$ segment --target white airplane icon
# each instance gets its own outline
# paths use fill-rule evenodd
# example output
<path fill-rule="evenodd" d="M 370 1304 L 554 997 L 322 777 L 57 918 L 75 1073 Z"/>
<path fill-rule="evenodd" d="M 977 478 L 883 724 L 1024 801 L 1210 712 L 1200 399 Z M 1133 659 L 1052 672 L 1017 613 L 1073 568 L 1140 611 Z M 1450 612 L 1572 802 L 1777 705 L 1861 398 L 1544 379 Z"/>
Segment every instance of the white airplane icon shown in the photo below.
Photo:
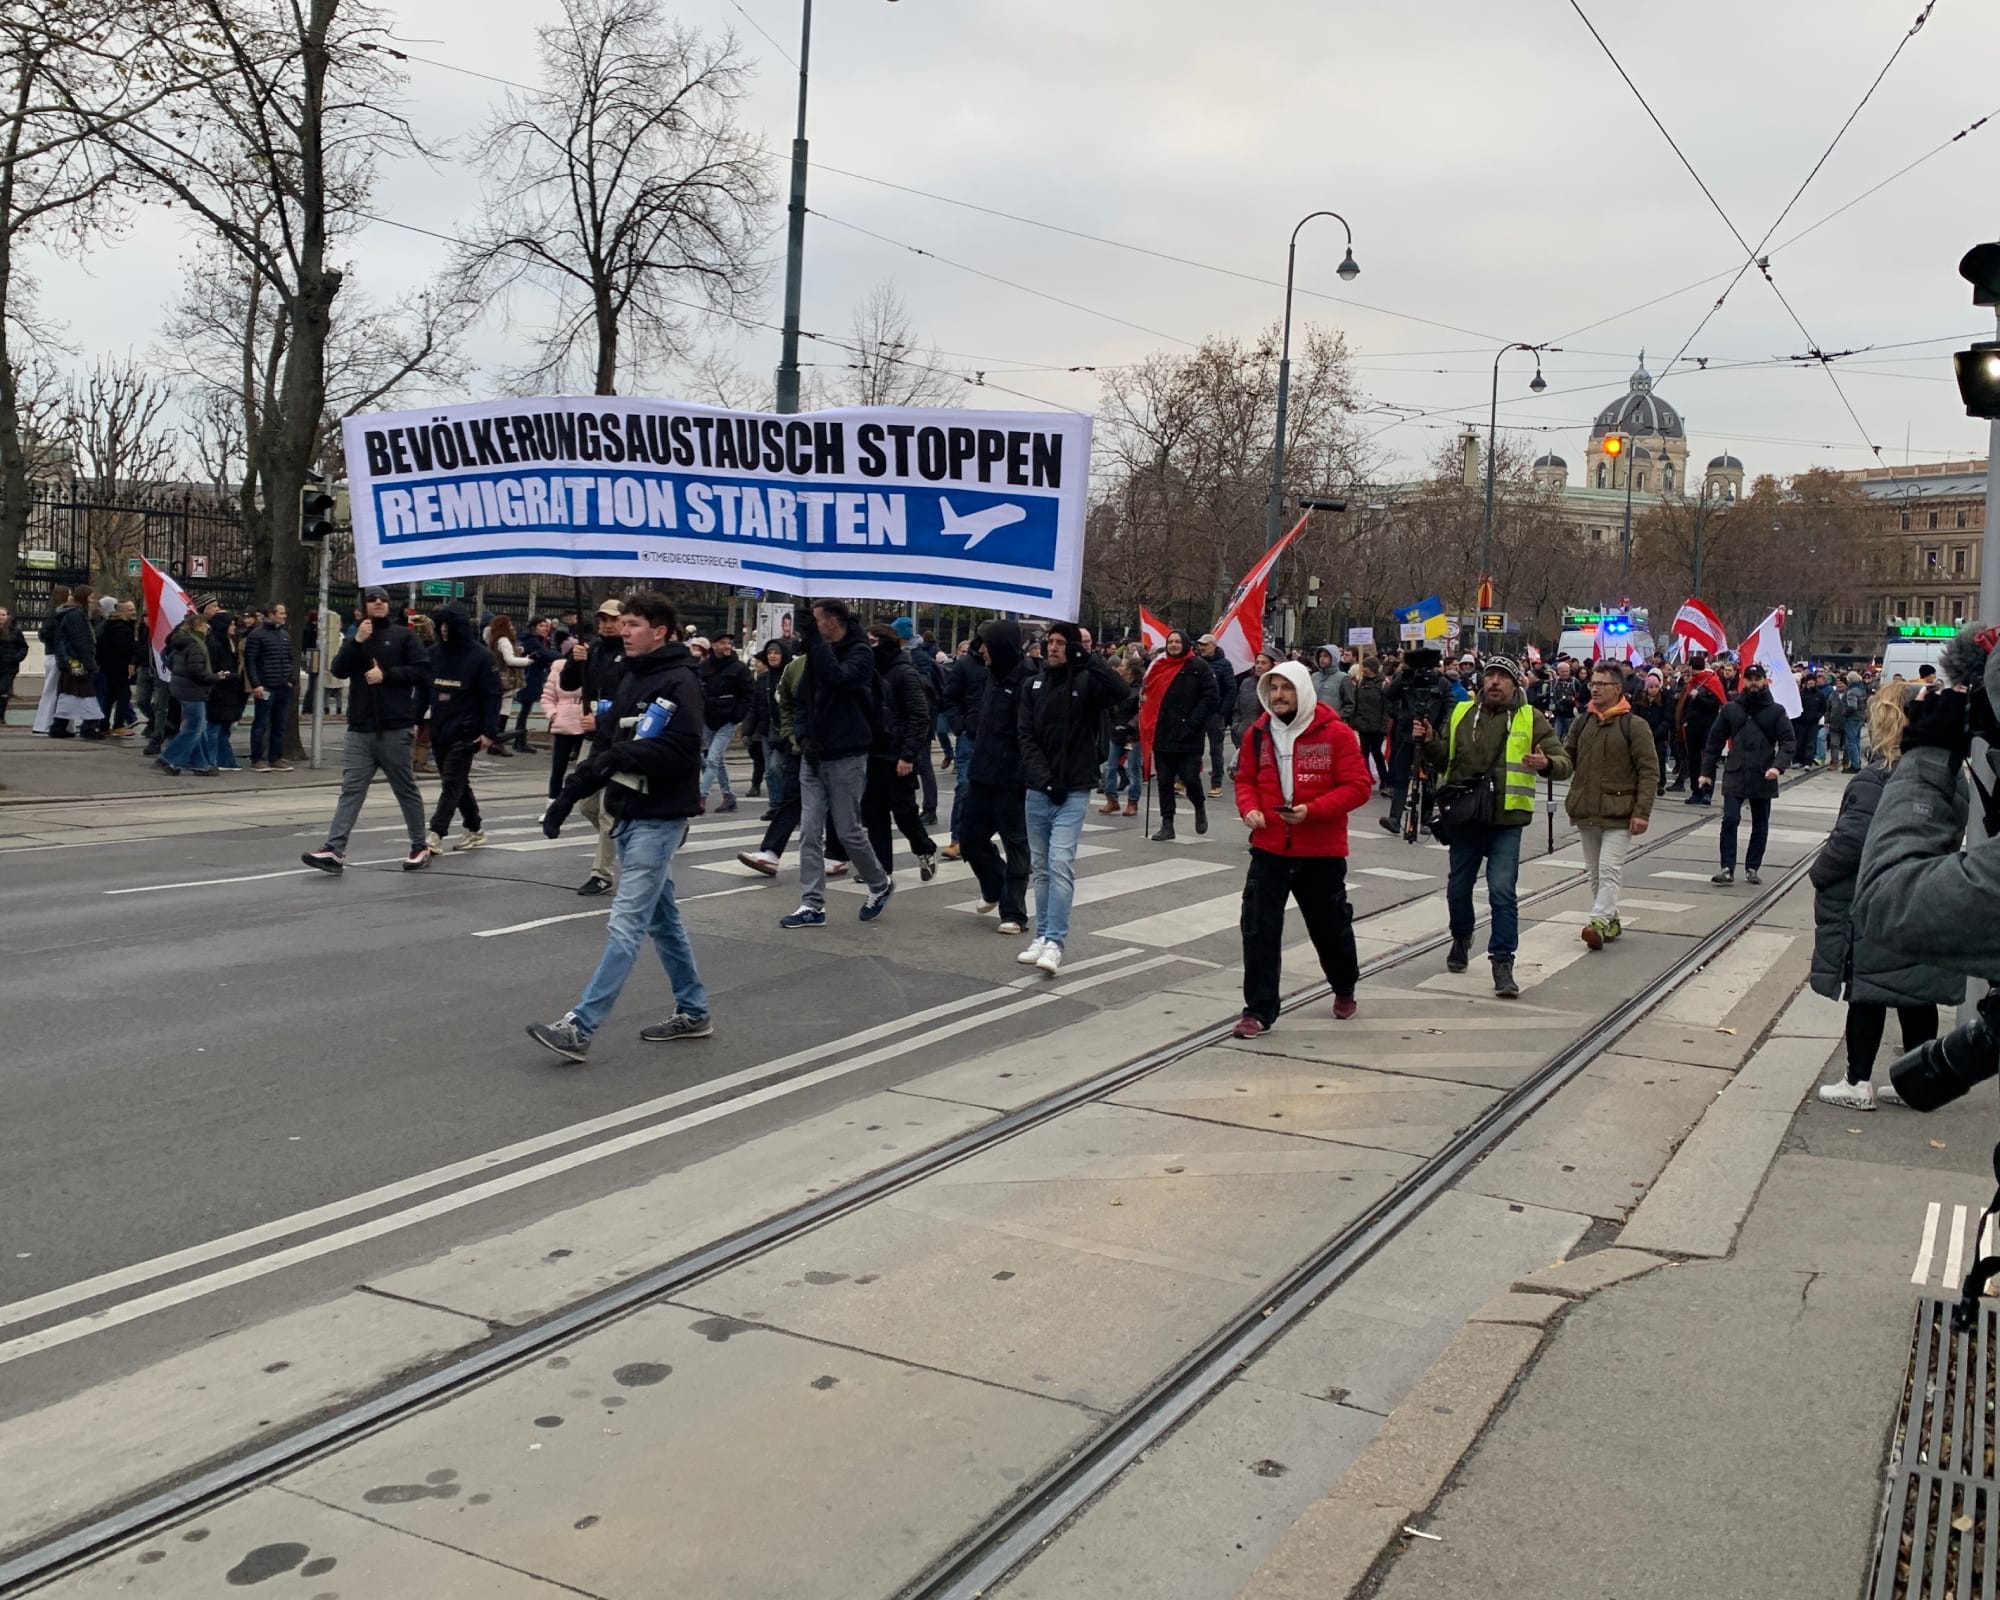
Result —
<path fill-rule="evenodd" d="M 943 517 L 942 533 L 947 536 L 967 537 L 966 551 L 976 548 L 989 533 L 1027 518 L 1026 508 L 1011 504 L 992 507 L 964 516 L 956 514 L 947 500 L 940 496 L 940 506 Z"/>

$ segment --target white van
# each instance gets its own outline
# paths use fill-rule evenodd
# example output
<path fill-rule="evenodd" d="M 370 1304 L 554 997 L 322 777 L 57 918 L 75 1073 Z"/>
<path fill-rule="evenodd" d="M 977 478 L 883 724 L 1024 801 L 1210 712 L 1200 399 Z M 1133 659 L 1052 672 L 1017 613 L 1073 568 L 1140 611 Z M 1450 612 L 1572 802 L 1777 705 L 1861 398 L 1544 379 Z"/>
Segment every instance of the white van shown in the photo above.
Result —
<path fill-rule="evenodd" d="M 1881 680 L 1886 683 L 1899 676 L 1910 682 L 1918 681 L 1920 667 L 1927 665 L 1940 666 L 1949 638 L 1928 637 L 1892 637 L 1885 645 L 1882 655 Z"/>

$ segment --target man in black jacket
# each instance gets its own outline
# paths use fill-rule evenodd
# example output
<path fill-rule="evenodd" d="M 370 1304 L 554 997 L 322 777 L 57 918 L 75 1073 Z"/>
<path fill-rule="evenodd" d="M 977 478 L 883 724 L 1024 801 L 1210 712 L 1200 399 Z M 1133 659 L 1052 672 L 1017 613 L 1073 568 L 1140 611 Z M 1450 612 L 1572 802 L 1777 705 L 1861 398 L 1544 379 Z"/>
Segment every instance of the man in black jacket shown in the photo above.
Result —
<path fill-rule="evenodd" d="M 1103 660 L 1086 652 L 1081 629 L 1074 622 L 1056 621 L 1049 626 L 1043 669 L 1032 674 L 1019 697 L 1017 723 L 1025 785 L 1025 805 L 1035 902 L 1035 937 L 1016 959 L 1051 975 L 1060 971 L 1074 896 L 1074 865 L 1092 784 L 1099 772 L 1106 716 L 1122 719 L 1131 710 L 1132 690 Z"/>
<path fill-rule="evenodd" d="M 607 597 L 597 606 L 595 636 L 572 635 L 561 670 L 561 688 L 584 691 L 582 724 L 593 754 L 601 752 L 614 740 L 616 724 L 596 718 L 595 707 L 612 696 L 623 671 L 624 647 L 619 625 L 620 601 Z M 602 807 L 599 790 L 586 793 L 580 809 L 596 830 L 596 851 L 591 872 L 576 892 L 584 896 L 599 896 L 613 889 L 617 871 L 611 819 Z"/>
<path fill-rule="evenodd" d="M 379 587 L 366 590 L 363 617 L 354 637 L 344 643 L 331 664 L 331 676 L 350 683 L 348 718 L 343 747 L 342 786 L 326 844 L 301 858 L 308 865 L 337 876 L 344 868 L 344 850 L 377 771 L 387 778 L 408 830 L 411 850 L 403 863 L 405 871 L 421 870 L 431 863 L 421 796 L 412 769 L 415 730 L 429 684 L 429 663 L 423 647 L 410 628 L 390 620 L 389 596 Z"/>
<path fill-rule="evenodd" d="M 971 757 L 960 778 L 967 795 L 959 837 L 965 862 L 971 866 L 979 883 L 981 915 L 999 909 L 998 933 L 1017 936 L 1025 930 L 1032 858 L 1027 833 L 1022 751 L 1017 733 L 1019 697 L 1032 672 L 1023 654 L 1018 623 L 1002 618 L 982 627 L 975 649 L 983 653 L 988 680 L 979 707 Z M 1005 861 L 992 841 L 997 832 L 1005 848 Z"/>
<path fill-rule="evenodd" d="M 710 655 L 698 668 L 703 693 L 705 746 L 700 784 L 700 805 L 705 812 L 711 788 L 719 788 L 722 798 L 718 812 L 735 812 L 737 804 L 726 766 L 726 755 L 748 713 L 757 690 L 748 665 L 735 654 L 735 637 L 727 632 L 717 634 L 711 642 Z"/>
<path fill-rule="evenodd" d="M 666 1020 L 642 1029 L 641 1040 L 665 1043 L 711 1035 L 710 1004 L 674 897 L 673 858 L 699 808 L 700 738 L 704 720 L 702 693 L 689 649 L 678 641 L 678 616 L 670 601 L 652 592 L 627 597 L 617 618 L 624 656 L 596 752 L 573 772 L 542 818 L 543 833 L 552 840 L 582 797 L 602 791 L 614 822 L 620 872 L 603 955 L 579 1002 L 553 1023 L 529 1025 L 528 1034 L 566 1061 L 584 1062 L 594 1033 L 606 1022 L 648 936 L 652 937 L 673 992 L 675 1010 Z"/>
<path fill-rule="evenodd" d="M 297 682 L 297 665 L 284 604 L 271 605 L 263 622 L 251 630 L 241 649 L 242 673 L 255 703 L 250 741 L 253 771 L 293 771 L 284 758 L 290 709 Z"/>
<path fill-rule="evenodd" d="M 449 605 L 434 615 L 437 640 L 430 653 L 431 687 L 431 745 L 441 788 L 425 843 L 432 852 L 442 851 L 454 812 L 461 814 L 466 832 L 456 849 L 469 850 L 485 845 L 480 809 L 470 781 L 474 756 L 498 742 L 504 733 L 503 685 L 494 655 L 481 644 L 466 612 Z"/>
<path fill-rule="evenodd" d="M 1203 634 L 1197 644 L 1200 659 L 1209 667 L 1217 687 L 1216 704 L 1203 724 L 1210 755 L 1211 776 L 1209 798 L 1221 796 L 1226 769 L 1225 746 L 1229 714 L 1236 703 L 1238 686 L 1236 670 L 1213 633 Z M 1163 816 L 1170 817 L 1171 811 L 1163 800 Z M 1197 817 L 1202 816 L 1203 810 L 1197 798 Z M 1190 798 L 1195 797 L 1195 786 L 1189 785 Z"/>
<path fill-rule="evenodd" d="M 1203 794 L 1200 768 L 1203 743 L 1217 719 L 1220 676 L 1207 660 L 1198 656 L 1166 677 L 1153 729 L 1152 750 L 1158 782 L 1161 824 L 1152 837 L 1155 843 L 1174 840 L 1175 782 L 1180 780 L 1194 809 L 1197 833 L 1207 832 L 1206 800 Z M 1186 636 L 1175 628 L 1168 633 L 1163 652 L 1170 662 L 1187 654 Z M 1228 662 L 1217 650 L 1214 657 L 1227 670 Z M 1222 771 L 1218 755 L 1215 772 Z"/>
<path fill-rule="evenodd" d="M 1733 884 L 1741 812 L 1747 802 L 1753 819 L 1745 861 L 1747 882 L 1757 884 L 1767 841 L 1772 799 L 1778 794 L 1780 774 L 1792 764 L 1795 748 L 1793 724 L 1783 708 L 1774 702 L 1765 668 L 1754 660 L 1742 669 L 1743 692 L 1718 715 L 1705 741 L 1699 785 L 1704 792 L 1713 787 L 1715 766 L 1728 748 L 1722 783 L 1724 798 L 1720 844 L 1721 870 L 1710 879 L 1717 884 Z"/>
<path fill-rule="evenodd" d="M 954 792 L 949 826 L 950 842 L 941 853 L 948 859 L 960 859 L 961 828 L 970 785 L 969 774 L 976 743 L 980 707 L 986 692 L 988 676 L 984 658 L 976 644 L 954 658 L 943 674 L 942 701 L 944 726 L 953 743 Z"/>
<path fill-rule="evenodd" d="M 862 810 L 872 848 L 887 872 L 893 861 L 892 819 L 918 858 L 922 881 L 929 882 L 935 877 L 937 849 L 922 820 L 918 802 L 918 773 L 927 753 L 933 722 L 930 697 L 897 629 L 890 624 L 872 624 L 867 632 L 876 667 L 882 715 L 868 763 Z"/>
<path fill-rule="evenodd" d="M 806 658 L 795 701 L 794 731 L 800 750 L 801 835 L 800 858 L 801 904 L 779 922 L 789 929 L 824 926 L 824 839 L 829 818 L 868 894 L 860 910 L 860 921 L 873 921 L 881 914 L 893 889 L 892 880 L 873 849 L 860 813 L 869 756 L 881 718 L 873 651 L 846 604 L 837 600 L 820 600 L 797 619 L 796 632 L 806 640 Z"/>

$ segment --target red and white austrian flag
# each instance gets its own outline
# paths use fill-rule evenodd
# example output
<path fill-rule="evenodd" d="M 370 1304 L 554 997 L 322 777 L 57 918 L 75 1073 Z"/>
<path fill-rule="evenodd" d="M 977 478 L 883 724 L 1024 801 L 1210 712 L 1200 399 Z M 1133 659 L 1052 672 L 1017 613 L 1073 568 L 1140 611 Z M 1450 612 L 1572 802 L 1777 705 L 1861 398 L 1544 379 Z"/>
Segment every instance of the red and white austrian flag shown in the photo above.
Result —
<path fill-rule="evenodd" d="M 1169 630 L 1167 625 L 1141 605 L 1140 610 L 1140 627 L 1143 645 L 1149 656 L 1164 650 Z"/>
<path fill-rule="evenodd" d="M 1727 648 L 1726 633 L 1717 615 L 1701 600 L 1691 597 L 1680 609 L 1672 625 L 1671 636 L 1685 639 L 1690 650 L 1711 654 L 1719 653 Z"/>
<path fill-rule="evenodd" d="M 194 609 L 190 598 L 175 580 L 148 560 L 142 559 L 141 584 L 148 624 L 148 632 L 157 672 L 165 674 L 164 650 L 169 637 L 182 620 Z"/>
<path fill-rule="evenodd" d="M 1802 695 L 1785 652 L 1782 636 L 1785 614 L 1783 608 L 1776 608 L 1744 638 L 1739 648 L 1739 662 L 1746 667 L 1754 662 L 1763 665 L 1768 673 L 1773 700 L 1793 719 L 1803 715 Z"/>

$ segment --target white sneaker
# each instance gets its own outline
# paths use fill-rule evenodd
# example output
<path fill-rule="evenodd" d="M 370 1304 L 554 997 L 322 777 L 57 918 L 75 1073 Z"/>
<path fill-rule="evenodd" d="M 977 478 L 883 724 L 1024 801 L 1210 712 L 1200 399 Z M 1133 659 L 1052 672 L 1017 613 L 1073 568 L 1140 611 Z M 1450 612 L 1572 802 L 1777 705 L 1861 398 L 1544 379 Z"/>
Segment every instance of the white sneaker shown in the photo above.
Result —
<path fill-rule="evenodd" d="M 486 834 L 480 830 L 473 830 L 464 835 L 454 848 L 456 852 L 476 849 L 484 846 L 488 843 Z"/>
<path fill-rule="evenodd" d="M 429 831 L 425 837 L 425 846 L 435 852 L 442 852 L 445 847 L 443 838 L 435 831 Z"/>
<path fill-rule="evenodd" d="M 1903 1105 L 1901 1097 L 1896 1090 L 1892 1081 L 1885 1077 L 1884 1082 L 1873 1087 L 1878 1103 Z"/>
<path fill-rule="evenodd" d="M 996 931 L 1001 934 L 1018 936 L 1025 931 L 1025 925 L 1021 923 L 1012 921 L 1002 921 L 997 926 Z"/>
<path fill-rule="evenodd" d="M 1818 1097 L 1822 1102 L 1856 1111 L 1873 1111 L 1876 1107 L 1875 1091 L 1870 1083 L 1849 1084 L 1843 1080 L 1819 1086 Z"/>
<path fill-rule="evenodd" d="M 849 871 L 849 863 L 844 861 L 827 861 L 824 866 L 824 876 L 830 879 L 848 876 Z"/>
<path fill-rule="evenodd" d="M 1046 939 L 1038 937 L 1016 955 L 1017 963 L 1024 965 L 1038 965 L 1047 946 Z"/>
<path fill-rule="evenodd" d="M 1035 964 L 1044 973 L 1054 975 L 1059 972 L 1063 957 L 1063 946 L 1052 940 L 1043 941 L 1043 947 L 1040 955 Z"/>

